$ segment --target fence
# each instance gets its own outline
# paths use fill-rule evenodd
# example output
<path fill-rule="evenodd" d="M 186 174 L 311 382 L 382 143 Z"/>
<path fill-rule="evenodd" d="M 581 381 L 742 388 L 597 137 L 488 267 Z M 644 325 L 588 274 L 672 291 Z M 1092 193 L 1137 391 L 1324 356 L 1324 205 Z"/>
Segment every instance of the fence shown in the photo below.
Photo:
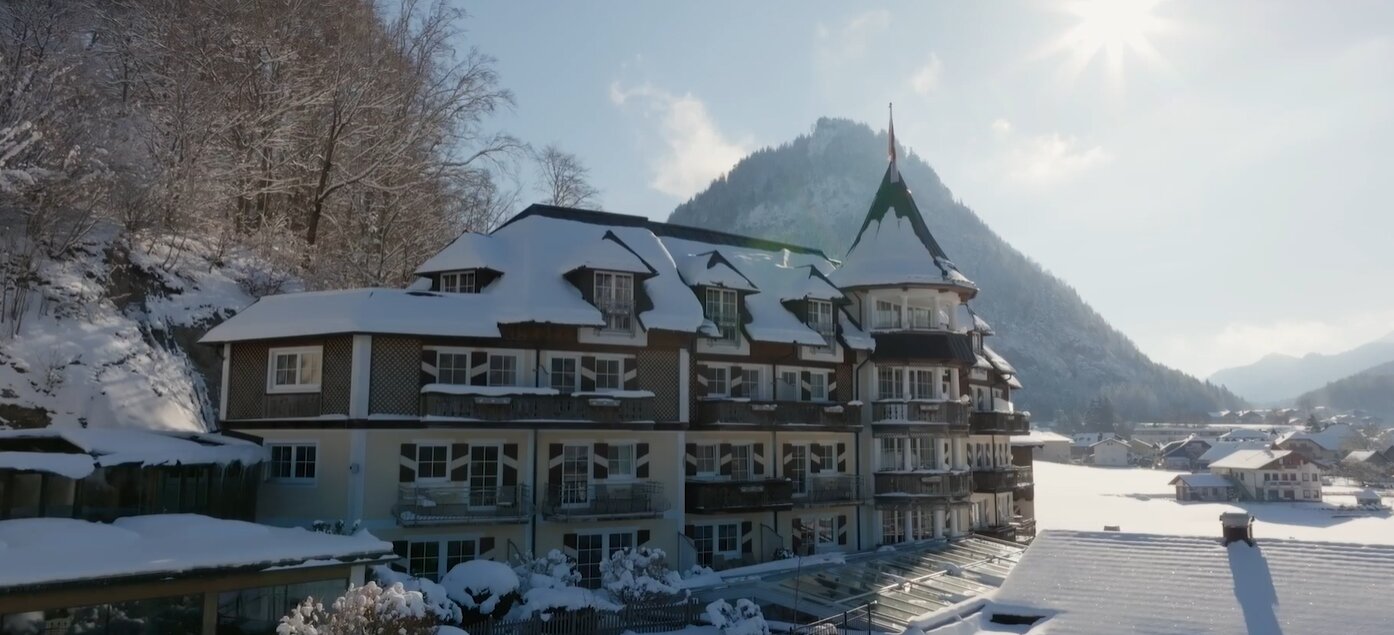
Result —
<path fill-rule="evenodd" d="M 677 630 L 696 623 L 702 609 L 701 604 L 695 597 L 677 603 L 646 605 L 629 605 L 615 612 L 589 610 L 563 613 L 551 616 L 547 619 L 537 616 L 523 620 L 488 621 L 467 625 L 465 630 L 474 635 L 619 635 L 625 632 L 644 633 L 656 633 Z"/>
<path fill-rule="evenodd" d="M 873 635 L 882 631 L 874 627 L 874 619 L 876 602 L 873 601 L 835 615 L 810 623 L 796 626 L 786 632 L 792 635 L 853 635 L 858 634 Z"/>

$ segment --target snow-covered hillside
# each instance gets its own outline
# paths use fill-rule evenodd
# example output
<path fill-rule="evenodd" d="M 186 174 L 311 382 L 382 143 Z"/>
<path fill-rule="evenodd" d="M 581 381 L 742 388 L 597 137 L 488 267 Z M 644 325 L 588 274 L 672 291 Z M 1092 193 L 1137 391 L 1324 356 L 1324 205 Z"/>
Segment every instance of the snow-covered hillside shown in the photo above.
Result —
<path fill-rule="evenodd" d="M 175 430 L 205 430 L 213 421 L 208 377 L 216 377 L 217 352 L 193 343 L 206 327 L 253 302 L 245 281 L 264 280 L 264 274 L 251 259 L 225 257 L 216 265 L 202 245 L 139 245 L 115 238 L 116 232 L 97 230 L 59 258 L 39 258 L 26 293 L 18 291 L 13 269 L 0 277 L 4 292 L 0 329 L 0 428 L 51 425 L 126 426 Z M 0 266 L 14 262 L 22 247 L 12 243 L 1 248 Z"/>

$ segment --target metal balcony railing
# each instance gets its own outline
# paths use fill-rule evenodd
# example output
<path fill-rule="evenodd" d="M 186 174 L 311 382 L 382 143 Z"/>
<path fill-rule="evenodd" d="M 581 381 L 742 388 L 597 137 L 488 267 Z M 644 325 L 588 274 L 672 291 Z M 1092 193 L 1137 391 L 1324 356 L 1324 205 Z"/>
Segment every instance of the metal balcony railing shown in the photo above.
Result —
<path fill-rule="evenodd" d="M 821 474 L 809 476 L 805 484 L 806 492 L 794 498 L 794 504 L 802 506 L 822 505 L 859 502 L 863 496 L 860 476 L 851 474 Z"/>
<path fill-rule="evenodd" d="M 788 509 L 792 507 L 792 481 L 784 478 L 773 479 L 723 480 L 690 480 L 686 482 L 686 511 L 690 513 L 710 513 L 744 511 Z"/>
<path fill-rule="evenodd" d="M 638 518 L 659 515 L 669 509 L 669 502 L 664 495 L 662 482 L 634 481 L 622 483 L 561 484 L 555 483 L 548 484 L 541 511 L 545 517 L 560 519 L 581 519 L 585 518 L 618 517 Z"/>
<path fill-rule="evenodd" d="M 1015 488 L 1018 482 L 1022 480 L 1025 473 L 1025 468 L 1012 466 L 1003 468 L 975 468 L 972 474 L 974 491 L 983 492 L 1004 492 Z"/>
<path fill-rule="evenodd" d="M 654 421 L 653 397 L 610 398 L 602 394 L 576 395 L 521 395 L 499 396 L 461 395 L 438 393 L 426 393 L 421 396 L 421 413 L 425 416 L 477 419 L 485 421 L 547 420 L 558 421 L 631 422 Z"/>
<path fill-rule="evenodd" d="M 970 415 L 971 432 L 975 434 L 993 434 L 1024 435 L 1029 433 L 1029 417 L 1022 413 L 1011 412 L 979 411 L 974 410 Z"/>
<path fill-rule="evenodd" d="M 462 484 L 433 486 L 409 485 L 399 486 L 398 499 L 393 511 L 399 525 L 405 527 L 465 524 L 510 523 L 526 522 L 532 513 L 530 490 L 526 485 L 483 487 L 471 487 Z"/>
<path fill-rule="evenodd" d="M 697 422 L 703 424 L 728 423 L 763 424 L 786 424 L 790 423 L 833 426 L 856 425 L 860 423 L 860 406 L 846 403 L 825 402 L 707 400 L 703 400 L 698 403 Z"/>
<path fill-rule="evenodd" d="M 926 497 L 962 497 L 970 494 L 971 474 L 961 472 L 932 474 L 912 472 L 879 472 L 874 474 L 875 496 Z"/>
<path fill-rule="evenodd" d="M 956 401 L 885 400 L 873 402 L 872 419 L 874 423 L 932 423 L 945 424 L 950 431 L 968 431 L 970 406 Z"/>

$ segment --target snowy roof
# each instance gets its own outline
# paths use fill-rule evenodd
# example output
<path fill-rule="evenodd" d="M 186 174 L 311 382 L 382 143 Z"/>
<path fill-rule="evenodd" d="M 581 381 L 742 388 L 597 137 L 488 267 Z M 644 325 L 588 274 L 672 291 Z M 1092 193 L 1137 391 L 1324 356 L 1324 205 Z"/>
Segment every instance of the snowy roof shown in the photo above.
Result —
<path fill-rule="evenodd" d="M 1268 441 L 1227 441 L 1217 443 L 1213 445 L 1198 458 L 1199 461 L 1209 463 L 1222 459 L 1240 450 L 1255 450 L 1268 448 Z"/>
<path fill-rule="evenodd" d="M 1394 605 L 1387 601 L 1388 581 L 1394 578 L 1394 547 L 1274 540 L 1258 536 L 1256 548 L 1239 541 L 1223 547 L 1217 539 L 1221 528 L 1215 523 L 1215 537 L 1184 537 L 1096 532 L 1044 531 L 1036 539 L 983 613 L 993 615 L 1044 616 L 1040 622 L 1008 631 L 1030 635 L 1115 635 L 1119 633 L 1183 633 L 1197 635 L 1305 635 L 1385 632 L 1394 620 Z"/>
<path fill-rule="evenodd" d="M 960 273 L 931 234 L 904 181 L 898 175 L 898 171 L 890 165 L 874 198 L 863 224 L 839 269 L 832 274 L 831 279 L 842 288 L 904 284 L 922 284 L 950 286 L 968 291 L 970 296 L 976 292 L 976 286 Z"/>
<path fill-rule="evenodd" d="M 1384 456 L 1379 451 L 1373 450 L 1357 450 L 1349 453 L 1342 461 L 1346 463 L 1358 463 L 1367 461 L 1372 458 Z"/>
<path fill-rule="evenodd" d="M 1218 437 L 1222 441 L 1253 440 L 1266 440 L 1271 437 L 1268 433 L 1250 428 L 1236 428 Z"/>
<path fill-rule="evenodd" d="M 348 562 L 381 559 L 392 556 L 392 546 L 365 532 L 350 536 L 314 532 L 299 528 L 283 528 L 189 514 L 158 514 L 120 518 L 109 524 L 62 518 L 35 518 L 0 521 L 0 589 L 88 581 L 107 581 L 129 576 L 178 576 L 234 567 L 266 568 Z"/>
<path fill-rule="evenodd" d="M 1012 375 L 1016 374 L 1016 369 L 1004 358 L 993 349 L 987 345 L 983 345 L 983 353 L 993 367 L 999 372 L 1005 375 Z"/>
<path fill-rule="evenodd" d="M 1310 432 L 1303 430 L 1298 430 L 1286 433 L 1279 438 L 1277 442 L 1282 443 L 1292 440 L 1308 440 L 1327 450 L 1341 450 L 1353 445 L 1362 443 L 1362 435 L 1357 429 L 1345 424 L 1333 424 L 1318 432 Z"/>
<path fill-rule="evenodd" d="M 172 433 L 123 428 L 85 428 L 64 426 L 34 429 L 0 430 L 0 468 L 53 473 L 73 478 L 83 478 L 99 467 L 129 464 L 160 465 L 229 464 L 237 462 L 246 465 L 259 463 L 267 458 L 265 449 L 257 444 L 216 434 Z M 42 440 L 62 440 L 72 448 L 36 447 L 35 443 Z"/>
<path fill-rule="evenodd" d="M 957 305 L 957 310 L 956 322 L 959 324 L 972 324 L 971 330 L 976 331 L 984 335 L 992 335 L 994 332 L 990 325 L 974 311 L 973 311 L 965 301 Z"/>
<path fill-rule="evenodd" d="M 505 307 L 501 307 L 482 294 L 436 293 L 395 289 L 367 288 L 345 290 L 308 292 L 266 296 L 209 331 L 199 342 L 210 343 L 348 333 L 401 334 L 433 335 L 447 337 L 499 337 L 498 322 Z M 560 321 L 583 320 L 598 325 L 603 323 L 600 312 L 577 296 L 564 311 L 552 312 Z"/>
<path fill-rule="evenodd" d="M 680 277 L 690 286 L 712 286 L 751 292 L 759 291 L 757 287 L 739 271 L 718 251 L 713 250 L 702 254 L 694 254 L 677 259 Z"/>
<path fill-rule="evenodd" d="M 1026 435 L 1017 435 L 1010 437 L 1010 444 L 1016 446 L 1024 446 L 1041 445 L 1047 442 L 1073 443 L 1072 439 L 1061 434 L 1043 430 L 1033 429 Z"/>
<path fill-rule="evenodd" d="M 1181 474 L 1174 478 L 1169 484 L 1173 485 L 1179 481 L 1184 483 L 1190 487 L 1229 487 L 1232 485 L 1229 480 L 1222 476 L 1216 474 L 1206 473 L 1198 473 L 1194 474 Z"/>
<path fill-rule="evenodd" d="M 1285 450 L 1255 449 L 1242 449 L 1237 450 L 1222 458 L 1210 463 L 1210 468 L 1231 469 L 1260 469 L 1293 453 Z"/>

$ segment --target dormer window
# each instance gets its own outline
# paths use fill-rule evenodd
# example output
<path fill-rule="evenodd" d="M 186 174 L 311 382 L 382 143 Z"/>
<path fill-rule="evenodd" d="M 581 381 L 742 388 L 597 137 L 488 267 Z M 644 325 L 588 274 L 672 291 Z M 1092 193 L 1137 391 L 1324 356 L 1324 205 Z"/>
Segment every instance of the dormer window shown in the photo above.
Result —
<path fill-rule="evenodd" d="M 478 289 L 476 283 L 476 272 L 472 270 L 451 272 L 440 274 L 440 291 L 447 293 L 477 293 Z"/>
<path fill-rule="evenodd" d="M 604 331 L 632 332 L 634 303 L 633 298 L 634 287 L 633 276 L 627 273 L 603 272 L 594 272 L 594 291 L 595 303 L 604 316 L 605 322 Z"/>
<path fill-rule="evenodd" d="M 739 345 L 739 329 L 738 296 L 735 290 L 716 288 L 707 288 L 705 295 L 705 308 L 706 318 L 712 321 L 720 331 L 720 335 L 717 339 L 724 344 Z"/>
<path fill-rule="evenodd" d="M 807 304 L 807 325 L 822 336 L 825 343 L 824 350 L 831 350 L 834 344 L 835 334 L 835 328 L 833 306 L 831 302 L 826 300 L 808 299 Z"/>
<path fill-rule="evenodd" d="M 981 333 L 974 332 L 971 336 L 971 340 L 974 352 L 980 354 L 983 352 L 983 341 Z"/>

